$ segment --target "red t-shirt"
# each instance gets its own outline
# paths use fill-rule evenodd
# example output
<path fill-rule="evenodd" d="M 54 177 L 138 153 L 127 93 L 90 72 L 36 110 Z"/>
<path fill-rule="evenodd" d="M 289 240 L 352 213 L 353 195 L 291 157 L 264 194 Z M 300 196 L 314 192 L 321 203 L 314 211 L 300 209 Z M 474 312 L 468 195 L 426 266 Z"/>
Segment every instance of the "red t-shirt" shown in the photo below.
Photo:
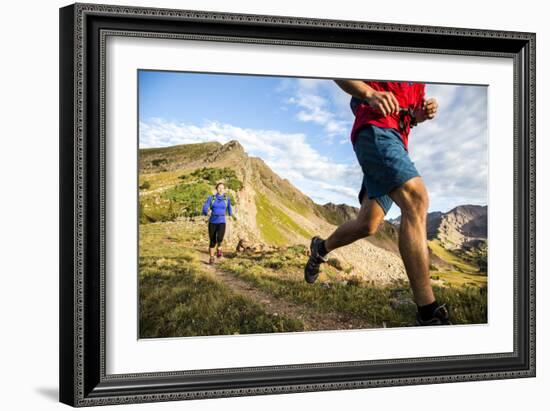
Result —
<path fill-rule="evenodd" d="M 367 102 L 360 102 L 357 106 L 355 112 L 355 119 L 351 133 L 351 137 L 352 145 L 355 141 L 355 137 L 358 130 L 365 125 L 370 124 L 385 128 L 395 128 L 399 133 L 407 150 L 408 148 L 408 137 L 410 130 L 409 122 L 405 120 L 405 129 L 400 131 L 399 124 L 399 114 L 393 113 L 384 117 L 382 113 L 369 106 Z M 377 91 L 392 92 L 396 98 L 400 108 L 405 108 L 410 107 L 414 109 L 421 108 L 425 97 L 425 83 L 401 82 L 387 82 L 365 81 L 365 83 Z"/>

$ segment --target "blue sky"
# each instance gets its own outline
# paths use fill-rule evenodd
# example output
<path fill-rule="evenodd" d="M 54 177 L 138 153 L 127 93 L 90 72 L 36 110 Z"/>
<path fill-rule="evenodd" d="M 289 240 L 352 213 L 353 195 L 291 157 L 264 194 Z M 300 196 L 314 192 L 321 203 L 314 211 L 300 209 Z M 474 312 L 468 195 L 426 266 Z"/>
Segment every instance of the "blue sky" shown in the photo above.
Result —
<path fill-rule="evenodd" d="M 331 80 L 215 74 L 146 71 L 139 71 L 139 98 L 140 148 L 159 147 L 208 141 L 226 142 L 238 139 L 249 155 L 261 157 L 280 177 L 286 178 L 317 203 L 344 203 L 358 207 L 357 194 L 360 188 L 362 174 L 350 142 L 350 132 L 354 119 L 349 107 L 350 96 L 345 93 Z M 428 188 L 430 195 L 430 211 L 446 211 L 460 204 L 487 204 L 487 89 L 483 86 L 441 85 L 428 84 L 426 94 L 438 98 L 440 107 L 438 117 L 413 129 L 409 138 L 409 152 Z M 386 217 L 392 218 L 401 214 L 395 204 Z"/>

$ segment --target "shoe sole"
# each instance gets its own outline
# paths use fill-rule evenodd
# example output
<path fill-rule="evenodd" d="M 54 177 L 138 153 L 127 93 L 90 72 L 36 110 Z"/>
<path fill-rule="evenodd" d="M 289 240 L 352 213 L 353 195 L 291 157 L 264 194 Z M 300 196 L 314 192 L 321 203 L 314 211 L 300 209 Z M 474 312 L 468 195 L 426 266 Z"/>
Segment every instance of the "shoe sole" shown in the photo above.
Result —
<path fill-rule="evenodd" d="M 318 277 L 318 273 L 314 278 L 310 278 L 306 275 L 304 275 L 304 280 L 305 278 L 306 283 L 311 284 L 315 283 L 315 282 Z"/>
<path fill-rule="evenodd" d="M 307 283 L 312 284 L 315 282 L 319 275 L 319 272 L 316 273 L 313 278 L 309 277 L 308 276 L 304 270 L 304 278 Z M 310 243 L 310 248 L 309 246 L 310 252 L 310 256 L 312 252 L 313 242 L 315 238 L 321 238 L 317 236 L 316 236 L 314 237 L 313 237 Z M 306 262 L 306 266 L 307 268 L 307 264 Z"/>

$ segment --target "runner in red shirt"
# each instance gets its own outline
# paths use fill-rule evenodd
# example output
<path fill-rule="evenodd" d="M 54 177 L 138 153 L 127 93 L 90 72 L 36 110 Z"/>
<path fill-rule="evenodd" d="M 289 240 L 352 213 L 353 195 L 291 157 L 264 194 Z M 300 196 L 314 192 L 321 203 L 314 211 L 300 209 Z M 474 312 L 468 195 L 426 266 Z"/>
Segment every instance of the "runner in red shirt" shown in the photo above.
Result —
<path fill-rule="evenodd" d="M 425 84 L 421 83 L 403 82 L 383 82 L 365 81 L 365 84 L 369 86 L 372 90 L 382 94 L 377 96 L 382 100 L 374 101 L 375 107 L 372 107 L 367 99 L 362 101 L 354 97 L 356 108 L 353 110 L 356 117 L 351 133 L 351 137 L 352 145 L 355 141 L 355 136 L 358 129 L 367 124 L 372 124 L 384 128 L 392 128 L 397 130 L 400 134 L 406 149 L 408 149 L 408 137 L 411 126 L 410 121 L 412 118 L 411 114 L 416 111 L 420 111 L 425 101 Z M 411 113 L 407 113 L 405 120 L 400 128 L 400 120 L 403 121 L 402 117 L 406 115 L 404 111 L 400 116 L 399 111 L 391 111 L 396 106 L 404 110 L 411 109 Z M 375 106 L 380 104 L 380 110 Z"/>
<path fill-rule="evenodd" d="M 351 243 L 359 239 L 375 234 L 380 223 L 394 202 L 401 208 L 401 218 L 399 232 L 399 248 L 418 309 L 416 320 L 416 325 L 449 325 L 450 321 L 444 304 L 439 304 L 434 297 L 429 274 L 429 259 L 427 241 L 426 222 L 429 199 L 426 187 L 408 153 L 408 139 L 411 127 L 435 117 L 438 107 L 436 99 L 425 99 L 425 87 L 424 83 L 402 82 L 384 82 L 353 80 L 335 80 L 339 87 L 352 96 L 351 107 L 355 115 L 351 136 L 352 145 L 363 172 L 363 181 L 358 197 L 361 206 L 357 218 L 343 223 L 325 240 L 317 236 L 313 237 L 310 246 L 310 256 L 304 270 L 305 281 L 312 283 L 317 279 L 321 263 L 326 262 L 328 252 Z"/>

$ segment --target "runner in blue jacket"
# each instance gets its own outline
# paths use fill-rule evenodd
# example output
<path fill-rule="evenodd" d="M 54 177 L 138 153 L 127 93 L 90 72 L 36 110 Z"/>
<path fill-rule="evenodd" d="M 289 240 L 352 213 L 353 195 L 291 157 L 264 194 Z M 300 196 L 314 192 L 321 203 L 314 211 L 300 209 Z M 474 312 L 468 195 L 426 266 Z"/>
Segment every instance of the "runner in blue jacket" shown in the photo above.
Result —
<path fill-rule="evenodd" d="M 224 184 L 220 182 L 216 186 L 216 194 L 208 196 L 208 197 L 203 206 L 201 214 L 207 216 L 210 210 L 210 216 L 208 220 L 208 230 L 210 242 L 209 247 L 209 254 L 210 256 L 209 263 L 213 264 L 215 260 L 215 255 L 220 259 L 222 256 L 221 244 L 224 237 L 226 226 L 226 214 L 233 217 L 230 198 L 224 193 L 225 189 Z"/>

